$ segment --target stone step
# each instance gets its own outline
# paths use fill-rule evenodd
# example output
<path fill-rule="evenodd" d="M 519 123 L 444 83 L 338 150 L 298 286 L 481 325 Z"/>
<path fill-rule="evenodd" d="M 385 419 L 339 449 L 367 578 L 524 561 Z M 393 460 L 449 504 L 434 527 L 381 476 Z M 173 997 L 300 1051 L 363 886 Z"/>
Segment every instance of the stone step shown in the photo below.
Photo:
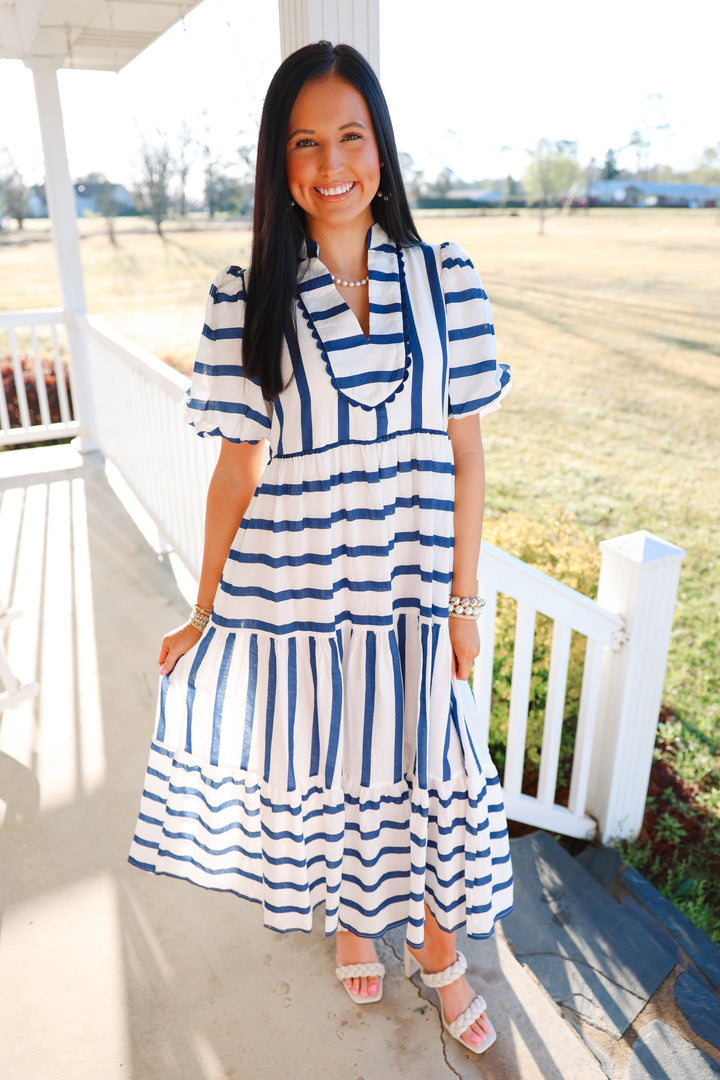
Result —
<path fill-rule="evenodd" d="M 619 1039 L 674 967 L 674 957 L 663 945 L 656 942 L 548 833 L 538 832 L 512 842 L 512 856 L 516 887 L 516 909 L 504 922 L 504 931 L 518 959 L 528 966 L 562 1010 Z"/>
<path fill-rule="evenodd" d="M 518 961 L 530 969 L 611 1080 L 715 1080 L 720 1077 L 720 1007 L 713 982 L 720 951 L 634 870 L 630 874 L 618 855 L 609 849 L 592 849 L 576 860 L 546 833 L 538 832 L 511 842 L 516 888 L 516 911 L 503 921 L 503 931 Z M 660 918 L 668 915 L 671 930 Z"/>

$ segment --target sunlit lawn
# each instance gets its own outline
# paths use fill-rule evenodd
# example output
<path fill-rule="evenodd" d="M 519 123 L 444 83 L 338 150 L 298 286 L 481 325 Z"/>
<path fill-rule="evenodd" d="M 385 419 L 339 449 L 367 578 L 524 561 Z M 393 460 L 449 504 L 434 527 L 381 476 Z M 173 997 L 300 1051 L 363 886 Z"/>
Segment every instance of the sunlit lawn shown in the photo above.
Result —
<path fill-rule="evenodd" d="M 718 551 L 720 390 L 720 221 L 714 211 L 582 211 L 550 218 L 542 238 L 531 214 L 418 218 L 421 234 L 429 241 L 455 239 L 473 256 L 493 302 L 500 355 L 513 369 L 514 388 L 502 412 L 485 421 L 490 519 L 510 508 L 541 522 L 561 507 L 572 512 L 596 540 L 644 528 L 686 548 L 664 697 L 679 719 L 665 734 L 682 736 L 676 766 L 695 780 L 719 776 L 720 560 Z M 247 265 L 249 236 L 247 224 L 170 226 L 164 243 L 147 223 L 128 218 L 119 222 L 117 248 L 110 245 L 100 219 L 81 222 L 89 310 L 161 357 L 187 369 L 192 360 L 208 286 L 218 268 L 231 262 Z M 3 308 L 43 307 L 60 304 L 52 246 L 49 241 L 0 245 L 0 294 Z M 715 784 L 705 783 L 705 799 L 720 808 Z M 29 236 L 43 227 L 31 222 Z"/>

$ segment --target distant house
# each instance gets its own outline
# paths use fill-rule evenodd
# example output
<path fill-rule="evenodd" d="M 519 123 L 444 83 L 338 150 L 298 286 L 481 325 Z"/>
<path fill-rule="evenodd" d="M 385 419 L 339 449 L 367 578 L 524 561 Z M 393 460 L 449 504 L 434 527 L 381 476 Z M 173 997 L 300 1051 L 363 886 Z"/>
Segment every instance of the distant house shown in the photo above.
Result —
<path fill-rule="evenodd" d="M 715 207 L 720 205 L 720 186 L 713 186 L 691 183 L 676 183 L 617 179 L 593 181 L 589 186 L 588 196 L 589 206 L 644 207 Z"/>
<path fill-rule="evenodd" d="M 466 209 L 496 207 L 506 204 L 507 197 L 504 193 L 493 190 L 467 187 L 448 190 L 444 195 L 430 195 L 418 196 L 417 205 L 419 209 Z"/>
<path fill-rule="evenodd" d="M 105 214 L 107 201 L 111 200 L 116 214 L 121 215 L 135 212 L 135 204 L 130 194 L 122 184 L 100 183 L 74 184 L 74 189 L 78 217 L 94 213 Z"/>
<path fill-rule="evenodd" d="M 134 202 L 124 185 L 107 183 L 74 184 L 76 208 L 78 217 L 94 213 L 105 214 L 104 198 L 111 197 L 117 215 L 134 214 L 136 210 Z M 31 218 L 41 218 L 49 216 L 44 185 L 35 185 L 28 191 L 28 199 Z"/>

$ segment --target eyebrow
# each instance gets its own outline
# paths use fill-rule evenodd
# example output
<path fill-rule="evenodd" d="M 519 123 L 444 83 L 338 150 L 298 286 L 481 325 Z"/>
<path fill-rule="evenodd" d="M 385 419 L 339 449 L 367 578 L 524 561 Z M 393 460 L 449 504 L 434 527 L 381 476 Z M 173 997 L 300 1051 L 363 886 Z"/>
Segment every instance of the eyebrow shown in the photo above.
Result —
<path fill-rule="evenodd" d="M 296 129 L 287 135 L 289 140 L 300 134 L 315 135 L 315 129 Z M 357 121 L 352 121 L 340 126 L 338 130 L 342 131 L 348 128 L 355 127 L 359 127 L 365 130 L 367 130 L 366 126 L 359 120 Z"/>

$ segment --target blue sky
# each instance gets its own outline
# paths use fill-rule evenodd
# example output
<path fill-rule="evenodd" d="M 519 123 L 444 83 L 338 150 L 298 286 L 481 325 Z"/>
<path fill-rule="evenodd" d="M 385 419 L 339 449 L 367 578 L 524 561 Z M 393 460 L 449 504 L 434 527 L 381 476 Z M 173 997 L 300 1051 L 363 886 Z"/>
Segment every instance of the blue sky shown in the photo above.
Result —
<path fill-rule="evenodd" d="M 446 164 L 466 179 L 523 173 L 529 149 L 541 138 L 578 140 L 583 162 L 629 142 L 633 129 L 643 129 L 651 140 L 650 158 L 679 168 L 691 167 L 704 147 L 720 141 L 717 81 L 717 43 L 720 38 L 719 0 L 687 0 L 681 5 L 663 0 L 604 0 L 603 4 L 581 5 L 563 0 L 493 0 L 381 0 L 381 75 L 400 145 L 431 178 Z M 273 0 L 207 0 L 119 74 L 65 71 L 59 73 L 71 171 L 75 177 L 96 168 L 118 182 L 131 183 L 136 175 L 139 132 L 151 140 L 160 129 L 174 139 L 185 121 L 199 141 L 209 144 L 215 157 L 232 163 L 238 145 L 253 142 L 266 85 L 280 59 L 277 7 Z M 29 182 L 41 181 L 43 168 L 31 75 L 19 61 L 0 61 L 0 151 L 6 147 Z M 635 168 L 636 150 L 626 149 L 620 163 Z M 199 185 L 200 160 L 194 184 Z"/>

